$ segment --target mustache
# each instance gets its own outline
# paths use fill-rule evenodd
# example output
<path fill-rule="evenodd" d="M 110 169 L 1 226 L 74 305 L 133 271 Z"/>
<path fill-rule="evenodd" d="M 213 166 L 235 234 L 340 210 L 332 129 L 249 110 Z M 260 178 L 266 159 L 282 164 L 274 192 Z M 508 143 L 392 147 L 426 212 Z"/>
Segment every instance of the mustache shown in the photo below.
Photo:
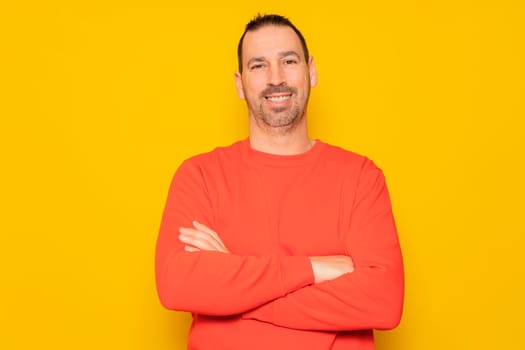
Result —
<path fill-rule="evenodd" d="M 271 86 L 265 89 L 260 93 L 260 97 L 263 98 L 267 95 L 277 93 L 289 93 L 294 94 L 298 91 L 297 90 L 296 88 L 290 87 L 285 84 L 275 86 Z"/>

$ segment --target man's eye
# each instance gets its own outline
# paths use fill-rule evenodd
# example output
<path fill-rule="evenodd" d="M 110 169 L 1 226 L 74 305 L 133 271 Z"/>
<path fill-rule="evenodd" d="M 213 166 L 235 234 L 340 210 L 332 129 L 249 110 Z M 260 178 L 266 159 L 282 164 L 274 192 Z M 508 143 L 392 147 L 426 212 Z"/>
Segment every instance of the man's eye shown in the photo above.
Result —
<path fill-rule="evenodd" d="M 297 63 L 297 60 L 292 59 L 288 59 L 284 61 L 285 65 L 292 65 Z"/>
<path fill-rule="evenodd" d="M 261 69 L 265 66 L 262 64 L 254 64 L 256 65 L 252 65 L 250 68 L 250 70 L 256 70 Z"/>

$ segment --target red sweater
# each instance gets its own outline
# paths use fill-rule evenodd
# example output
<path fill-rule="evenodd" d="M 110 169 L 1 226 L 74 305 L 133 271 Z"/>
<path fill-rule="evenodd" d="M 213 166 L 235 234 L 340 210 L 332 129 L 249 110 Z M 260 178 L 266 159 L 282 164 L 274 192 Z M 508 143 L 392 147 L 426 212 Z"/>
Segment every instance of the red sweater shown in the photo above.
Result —
<path fill-rule="evenodd" d="M 247 140 L 188 159 L 178 169 L 171 184 L 157 243 L 156 260 L 156 278 L 159 297 L 165 308 L 190 312 L 194 315 L 188 341 L 188 349 L 361 349 L 373 349 L 373 329 L 391 329 L 399 323 L 403 304 L 403 270 L 401 254 L 390 202 L 382 171 L 366 158 L 319 141 L 307 153 L 291 156 L 278 156 L 252 150 Z M 231 254 L 205 251 L 187 253 L 178 238 L 179 227 L 191 227 L 194 219 L 217 231 Z M 308 256 L 347 255 L 353 259 L 356 270 L 331 281 L 315 284 Z"/>

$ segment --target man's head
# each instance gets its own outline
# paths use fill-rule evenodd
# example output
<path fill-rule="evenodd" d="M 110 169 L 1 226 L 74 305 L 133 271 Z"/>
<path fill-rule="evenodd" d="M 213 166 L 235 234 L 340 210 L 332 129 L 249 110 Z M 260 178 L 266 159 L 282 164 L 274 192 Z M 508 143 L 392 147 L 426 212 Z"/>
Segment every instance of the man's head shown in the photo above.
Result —
<path fill-rule="evenodd" d="M 240 98 L 246 100 L 253 125 L 266 133 L 277 134 L 286 133 L 303 123 L 310 92 L 310 88 L 316 85 L 317 79 L 315 65 L 308 53 L 304 39 L 297 29 L 286 18 L 276 15 L 257 16 L 249 23 L 239 43 L 239 60 L 241 67 L 235 75 L 236 88 Z"/>
<path fill-rule="evenodd" d="M 290 20 L 285 17 L 278 15 L 274 14 L 262 15 L 259 14 L 246 25 L 245 30 L 242 35 L 239 41 L 237 49 L 238 63 L 238 70 L 241 74 L 243 71 L 243 63 L 242 59 L 243 49 L 243 42 L 247 32 L 254 31 L 265 26 L 286 26 L 291 28 L 295 33 L 299 39 L 301 43 L 305 60 L 308 61 L 309 57 L 309 53 L 306 42 L 301 32 L 294 26 Z"/>

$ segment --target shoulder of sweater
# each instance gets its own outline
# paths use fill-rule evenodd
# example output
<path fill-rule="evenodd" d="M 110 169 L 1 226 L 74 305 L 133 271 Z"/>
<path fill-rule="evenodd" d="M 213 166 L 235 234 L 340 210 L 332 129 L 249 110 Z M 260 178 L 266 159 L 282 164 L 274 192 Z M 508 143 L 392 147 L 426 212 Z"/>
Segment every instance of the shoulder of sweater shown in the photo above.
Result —
<path fill-rule="evenodd" d="M 325 151 L 322 158 L 328 163 L 332 163 L 338 167 L 340 171 L 355 174 L 360 174 L 359 177 L 371 178 L 375 178 L 378 176 L 382 176 L 383 171 L 373 160 L 361 154 L 336 146 L 324 143 Z"/>

